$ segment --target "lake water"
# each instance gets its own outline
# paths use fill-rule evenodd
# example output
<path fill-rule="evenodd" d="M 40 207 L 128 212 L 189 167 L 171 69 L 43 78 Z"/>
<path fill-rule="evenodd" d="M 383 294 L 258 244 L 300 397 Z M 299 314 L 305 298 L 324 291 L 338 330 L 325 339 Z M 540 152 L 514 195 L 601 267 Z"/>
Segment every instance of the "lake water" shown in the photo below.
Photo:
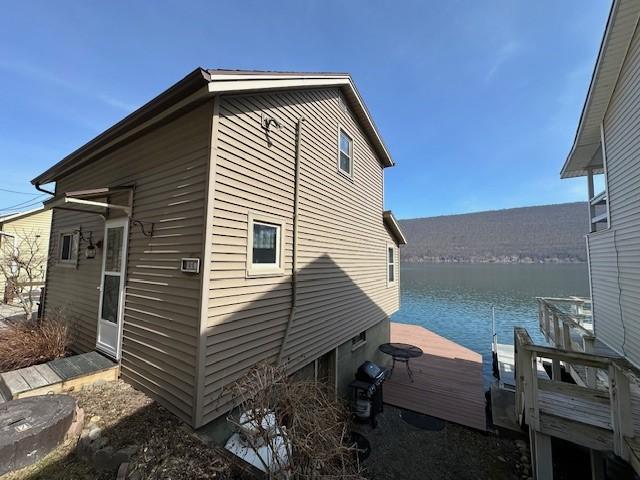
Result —
<path fill-rule="evenodd" d="M 564 297 L 573 295 L 589 297 L 587 264 L 403 264 L 401 268 L 401 309 L 392 317 L 392 321 L 421 325 L 438 334 L 482 354 L 484 378 L 487 384 L 492 381 L 491 358 L 491 344 L 492 328 L 491 311 L 494 306 L 499 343 L 513 343 L 513 326 L 523 326 L 527 328 L 534 341 L 544 342 L 538 327 L 536 296 Z"/>

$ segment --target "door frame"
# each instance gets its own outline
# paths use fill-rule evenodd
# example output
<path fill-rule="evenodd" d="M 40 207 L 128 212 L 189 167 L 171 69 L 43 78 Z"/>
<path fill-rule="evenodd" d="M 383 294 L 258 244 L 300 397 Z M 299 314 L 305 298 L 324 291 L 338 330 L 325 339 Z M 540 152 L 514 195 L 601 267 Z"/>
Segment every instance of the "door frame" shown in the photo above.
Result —
<path fill-rule="evenodd" d="M 105 220 L 103 235 L 103 241 L 102 256 L 100 274 L 99 300 L 97 316 L 96 345 L 96 349 L 105 354 L 119 361 L 121 357 L 122 339 L 123 335 L 125 288 L 125 281 L 127 273 L 127 257 L 128 245 L 129 217 L 117 217 L 117 218 Z M 121 268 L 120 285 L 118 309 L 118 321 L 117 338 L 115 352 L 108 349 L 99 343 L 100 327 L 103 299 L 104 280 L 106 261 L 106 255 L 107 229 L 116 227 L 123 226 L 123 243 L 121 255 Z"/>

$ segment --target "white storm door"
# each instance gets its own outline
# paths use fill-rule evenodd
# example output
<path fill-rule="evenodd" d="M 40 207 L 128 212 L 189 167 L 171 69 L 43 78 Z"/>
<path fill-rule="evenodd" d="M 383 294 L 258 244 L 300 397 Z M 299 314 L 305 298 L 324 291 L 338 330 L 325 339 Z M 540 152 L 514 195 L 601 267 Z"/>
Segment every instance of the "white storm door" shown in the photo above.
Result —
<path fill-rule="evenodd" d="M 96 348 L 114 358 L 119 360 L 120 354 L 123 316 L 124 289 L 126 258 L 126 245 L 128 229 L 128 217 L 106 220 L 103 247 L 98 323 L 97 340 Z"/>

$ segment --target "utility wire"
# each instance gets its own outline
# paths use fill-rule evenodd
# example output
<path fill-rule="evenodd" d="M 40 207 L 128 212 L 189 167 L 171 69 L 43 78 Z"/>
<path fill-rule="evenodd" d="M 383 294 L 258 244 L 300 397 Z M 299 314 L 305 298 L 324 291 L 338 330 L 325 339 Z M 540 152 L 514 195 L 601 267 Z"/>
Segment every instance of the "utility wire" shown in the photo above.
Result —
<path fill-rule="evenodd" d="M 35 198 L 13 205 L 7 206 L 9 207 L 0 208 L 0 212 L 4 212 L 18 208 L 24 208 L 42 203 L 45 197 L 49 197 L 45 194 L 39 197 Z"/>
<path fill-rule="evenodd" d="M 25 195 L 37 196 L 41 194 L 38 192 L 25 192 L 12 190 L 8 189 L 0 188 L 0 191 L 9 193 Z"/>

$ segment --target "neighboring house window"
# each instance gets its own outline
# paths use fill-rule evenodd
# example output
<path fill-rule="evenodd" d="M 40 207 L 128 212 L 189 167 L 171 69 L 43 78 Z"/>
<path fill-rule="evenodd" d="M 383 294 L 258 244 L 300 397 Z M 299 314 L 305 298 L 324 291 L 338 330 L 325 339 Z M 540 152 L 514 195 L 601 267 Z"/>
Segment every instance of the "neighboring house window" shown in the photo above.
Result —
<path fill-rule="evenodd" d="M 338 167 L 340 172 L 352 178 L 353 170 L 353 140 L 344 130 L 340 129 L 339 132 L 339 146 Z"/>
<path fill-rule="evenodd" d="M 387 285 L 391 285 L 395 284 L 397 276 L 396 260 L 396 256 L 395 247 L 388 245 L 387 250 Z"/>
<path fill-rule="evenodd" d="M 366 344 L 366 331 L 362 331 L 358 336 L 352 337 L 351 343 L 352 341 L 352 351 L 357 349 Z"/>
<path fill-rule="evenodd" d="M 247 276 L 271 275 L 284 273 L 283 260 L 283 244 L 285 225 L 284 220 L 250 213 L 248 225 Z"/>
<path fill-rule="evenodd" d="M 77 260 L 77 250 L 76 235 L 73 233 L 63 233 L 60 235 L 59 250 L 59 262 L 67 264 L 75 264 Z"/>

